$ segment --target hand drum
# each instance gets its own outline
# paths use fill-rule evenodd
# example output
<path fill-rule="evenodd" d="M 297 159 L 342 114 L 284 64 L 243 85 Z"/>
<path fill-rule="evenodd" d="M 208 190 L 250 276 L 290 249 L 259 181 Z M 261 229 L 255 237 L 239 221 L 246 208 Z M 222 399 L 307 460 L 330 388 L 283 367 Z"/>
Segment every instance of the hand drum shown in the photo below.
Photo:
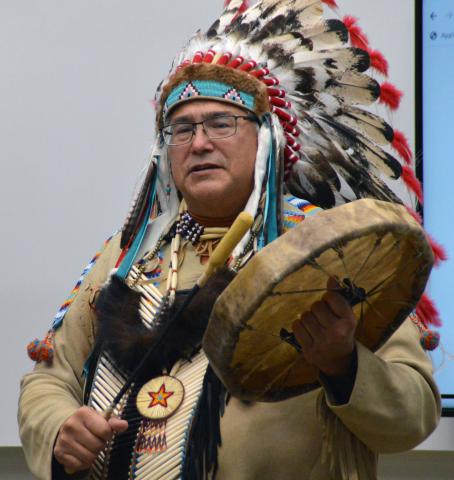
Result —
<path fill-rule="evenodd" d="M 386 341 L 415 307 L 424 290 L 433 262 L 433 255 L 422 228 L 403 206 L 370 199 L 363 199 L 321 212 L 315 216 L 310 217 L 256 254 L 237 275 L 216 301 L 204 338 L 203 347 L 216 373 L 233 395 L 242 399 L 260 401 L 278 401 L 303 393 L 319 386 L 317 369 L 306 362 L 292 341 L 291 325 L 298 316 L 308 310 L 325 293 L 328 277 L 335 277 L 353 306 L 357 320 L 356 339 L 374 352 Z"/>

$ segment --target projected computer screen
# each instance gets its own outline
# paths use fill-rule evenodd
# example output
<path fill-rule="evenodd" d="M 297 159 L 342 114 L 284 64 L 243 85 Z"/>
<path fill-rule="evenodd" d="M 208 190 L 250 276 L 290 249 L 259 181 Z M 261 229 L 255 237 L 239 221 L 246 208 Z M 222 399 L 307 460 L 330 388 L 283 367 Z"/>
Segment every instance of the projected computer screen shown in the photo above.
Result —
<path fill-rule="evenodd" d="M 433 354 L 436 371 L 436 379 L 444 398 L 443 407 L 454 407 L 454 210 L 453 206 L 454 184 L 454 0 L 422 0 L 422 71 L 422 116 L 424 208 L 424 221 L 426 229 L 446 248 L 449 258 L 441 267 L 433 271 L 429 287 L 429 293 L 437 304 L 443 324 L 441 330 L 441 345 Z"/>

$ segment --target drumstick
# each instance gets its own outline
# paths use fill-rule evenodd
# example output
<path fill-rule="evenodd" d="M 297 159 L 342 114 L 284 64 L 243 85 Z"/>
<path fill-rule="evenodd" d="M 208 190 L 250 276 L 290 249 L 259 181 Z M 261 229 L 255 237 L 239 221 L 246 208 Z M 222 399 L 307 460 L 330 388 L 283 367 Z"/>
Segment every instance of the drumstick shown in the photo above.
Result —
<path fill-rule="evenodd" d="M 248 213 L 243 211 L 238 216 L 235 221 L 220 242 L 209 259 L 208 265 L 205 270 L 195 284 L 200 288 L 204 286 L 206 282 L 216 270 L 224 264 L 236 246 L 253 224 L 253 217 Z"/>
<path fill-rule="evenodd" d="M 111 403 L 101 414 L 106 420 L 110 419 L 116 406 L 134 381 L 149 358 L 154 352 L 155 349 L 174 322 L 176 322 L 181 314 L 191 301 L 195 295 L 206 283 L 209 278 L 225 263 L 235 247 L 243 237 L 253 224 L 253 217 L 248 213 L 243 211 L 238 216 L 230 228 L 222 239 L 209 259 L 208 263 L 204 271 L 187 297 L 182 305 L 171 319 L 165 325 L 154 343 L 145 354 L 141 360 Z M 76 472 L 69 469 L 65 468 L 66 474 L 72 474 Z"/>
<path fill-rule="evenodd" d="M 226 261 L 235 247 L 252 225 L 253 219 L 249 213 L 245 212 L 241 212 L 220 242 L 211 256 L 205 269 L 183 303 L 178 310 L 162 329 L 156 340 L 146 353 L 129 377 L 109 406 L 102 414 L 107 421 L 111 416 L 115 407 L 123 396 L 139 373 L 146 362 L 153 353 L 156 347 L 173 324 L 179 317 L 191 301 L 197 292 L 205 285 L 207 281 Z"/>
<path fill-rule="evenodd" d="M 111 416 L 115 407 L 123 396 L 139 373 L 146 362 L 153 353 L 156 347 L 170 328 L 173 323 L 177 321 L 181 314 L 189 304 L 195 295 L 206 283 L 213 273 L 219 269 L 226 261 L 235 247 L 252 225 L 253 219 L 249 213 L 245 212 L 241 212 L 238 216 L 235 221 L 222 239 L 210 258 L 205 270 L 199 278 L 191 291 L 179 309 L 163 328 L 155 342 L 149 349 L 118 393 L 110 405 L 102 414 L 107 421 Z"/>

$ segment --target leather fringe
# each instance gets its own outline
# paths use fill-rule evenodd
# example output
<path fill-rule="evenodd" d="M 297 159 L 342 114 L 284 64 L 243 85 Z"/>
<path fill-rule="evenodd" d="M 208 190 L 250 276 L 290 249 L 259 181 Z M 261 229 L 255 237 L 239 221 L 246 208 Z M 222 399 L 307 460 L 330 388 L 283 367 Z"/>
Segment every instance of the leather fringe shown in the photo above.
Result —
<path fill-rule="evenodd" d="M 330 480 L 378 480 L 377 463 L 377 455 L 373 452 L 362 442 L 353 435 L 327 405 L 326 400 L 325 393 L 321 390 L 317 403 L 317 413 L 322 425 L 322 463 L 328 465 L 330 476 Z"/>
<path fill-rule="evenodd" d="M 189 441 L 188 442 L 188 451 L 184 467 L 184 473 L 183 478 L 186 480 L 202 480 L 215 479 L 218 467 L 218 449 L 221 445 L 220 419 L 224 413 L 227 400 L 227 392 L 224 386 L 215 374 L 209 365 L 204 378 L 203 392 L 198 404 L 193 422 Z"/>

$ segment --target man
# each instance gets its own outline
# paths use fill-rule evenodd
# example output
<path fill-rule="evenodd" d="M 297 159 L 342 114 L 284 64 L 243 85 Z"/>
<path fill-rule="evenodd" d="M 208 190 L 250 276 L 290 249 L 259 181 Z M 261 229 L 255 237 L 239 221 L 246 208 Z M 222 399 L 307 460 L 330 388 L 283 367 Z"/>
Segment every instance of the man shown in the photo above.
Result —
<path fill-rule="evenodd" d="M 191 323 L 194 317 L 206 317 L 191 303 L 185 318 L 157 348 L 157 352 L 115 411 L 121 418 L 101 416 L 145 350 L 157 340 L 142 340 L 165 324 L 164 301 L 176 305 L 177 293 L 192 288 L 217 244 L 240 211 L 247 210 L 255 219 L 254 227 L 233 251 L 229 265 L 242 269 L 253 255 L 283 232 L 278 217 L 297 217 L 301 222 L 308 213 L 308 203 L 288 196 L 284 198 L 275 186 L 284 173 L 289 187 L 325 207 L 337 205 L 346 194 L 336 172 L 349 187 L 353 198 L 366 196 L 398 200 L 385 184 L 355 164 L 357 176 L 351 179 L 346 159 L 356 159 L 367 141 L 376 141 L 384 121 L 353 108 L 341 90 L 317 92 L 320 69 L 342 59 L 348 69 L 340 74 L 328 68 L 326 75 L 341 84 L 348 72 L 361 83 L 359 98 L 370 100 L 377 85 L 368 77 L 360 75 L 367 53 L 344 48 L 346 28 L 338 22 L 321 23 L 321 2 L 316 2 L 309 8 L 297 1 L 282 14 L 283 2 L 267 2 L 241 14 L 242 2 L 233 2 L 202 40 L 207 42 L 203 51 L 194 50 L 204 43 L 198 37 L 185 48 L 157 96 L 159 137 L 144 185 L 121 234 L 112 238 L 79 287 L 77 295 L 52 329 L 54 355 L 51 363 L 41 363 L 23 381 L 19 416 L 24 450 L 33 473 L 40 478 L 63 477 L 90 469 L 92 478 L 202 478 L 215 475 L 217 479 L 290 478 L 318 479 L 376 478 L 376 454 L 410 449 L 434 430 L 439 414 L 439 401 L 431 375 L 431 365 L 419 344 L 417 328 L 408 319 L 376 354 L 355 341 L 356 319 L 337 282 L 330 278 L 325 295 L 293 322 L 293 333 L 305 360 L 319 370 L 320 388 L 278 403 L 247 403 L 227 396 L 200 349 L 201 336 L 192 334 L 205 326 Z M 375 124 L 359 146 L 343 122 L 347 113 Z M 297 48 L 292 57 L 296 65 L 307 51 L 307 40 L 295 43 L 296 35 L 284 37 L 297 27 L 312 43 L 310 69 L 288 67 L 289 48 Z M 399 173 L 399 162 L 386 153 L 388 170 Z M 333 50 L 314 51 L 319 35 Z M 247 57 L 258 51 L 269 54 L 268 62 Z M 268 73 L 271 65 L 281 74 L 280 84 Z M 241 57 L 228 41 L 242 41 Z M 284 68 L 297 77 L 282 81 Z M 172 407 L 170 399 L 177 397 L 181 387 L 181 402 Z M 280 50 L 272 46 L 274 35 L 279 37 Z M 82 406 L 84 383 L 88 406 Z M 112 268 L 117 269 L 101 292 Z M 261 11 L 262 24 L 252 22 Z M 145 408 L 138 400 L 145 391 Z M 142 389 L 157 378 L 156 386 Z M 377 146 L 377 157 L 386 156 Z M 339 109 L 332 118 L 333 104 Z"/>

